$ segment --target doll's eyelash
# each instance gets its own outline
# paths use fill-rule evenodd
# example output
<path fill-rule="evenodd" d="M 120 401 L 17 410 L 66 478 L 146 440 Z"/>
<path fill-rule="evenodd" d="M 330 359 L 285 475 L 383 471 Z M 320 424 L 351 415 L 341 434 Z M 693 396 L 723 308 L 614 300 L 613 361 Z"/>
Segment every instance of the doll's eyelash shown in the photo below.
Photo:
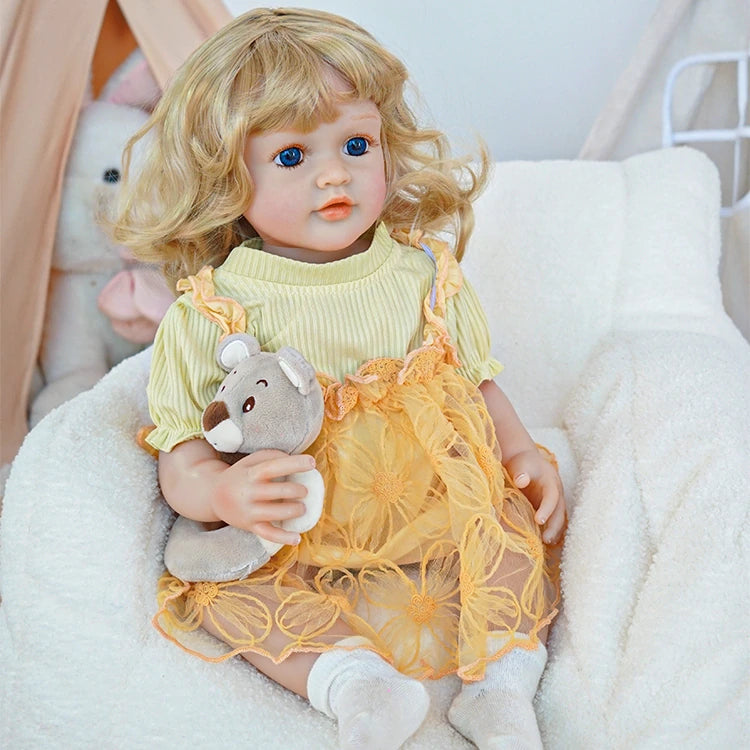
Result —
<path fill-rule="evenodd" d="M 379 140 L 371 135 L 364 133 L 356 133 L 349 136 L 345 142 L 345 144 L 354 139 L 360 138 L 367 142 L 369 148 L 381 146 Z"/>

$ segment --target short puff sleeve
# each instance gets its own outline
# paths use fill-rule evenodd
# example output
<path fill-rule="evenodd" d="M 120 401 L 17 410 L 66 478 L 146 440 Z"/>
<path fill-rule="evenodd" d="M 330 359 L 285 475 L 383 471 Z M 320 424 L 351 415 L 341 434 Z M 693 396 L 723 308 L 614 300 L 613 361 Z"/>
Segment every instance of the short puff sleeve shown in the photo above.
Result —
<path fill-rule="evenodd" d="M 475 291 L 468 280 L 464 277 L 461 287 L 457 293 L 448 299 L 446 307 L 446 323 L 456 348 L 461 365 L 457 370 L 460 374 L 476 385 L 486 380 L 491 380 L 502 371 L 503 367 L 491 354 L 491 345 L 489 329 L 485 312 Z"/>
<path fill-rule="evenodd" d="M 222 331 L 198 312 L 187 300 L 187 294 L 172 304 L 157 331 L 153 348 L 150 376 L 147 392 L 150 415 L 156 427 L 147 438 L 147 442 L 158 450 L 168 452 L 177 444 L 202 436 L 201 418 L 203 409 L 213 399 L 225 374 L 213 357 Z"/>

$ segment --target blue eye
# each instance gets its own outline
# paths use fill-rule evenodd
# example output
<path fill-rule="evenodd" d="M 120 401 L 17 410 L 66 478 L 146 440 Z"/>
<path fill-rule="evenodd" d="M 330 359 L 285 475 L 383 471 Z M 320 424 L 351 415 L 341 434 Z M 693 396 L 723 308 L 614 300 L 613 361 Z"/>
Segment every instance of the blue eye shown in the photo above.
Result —
<path fill-rule="evenodd" d="M 275 156 L 274 161 L 277 165 L 284 167 L 295 167 L 302 163 L 303 159 L 303 155 L 302 151 L 299 147 L 293 146 L 284 149 Z"/>
<path fill-rule="evenodd" d="M 366 153 L 369 149 L 369 144 L 366 138 L 362 137 L 353 137 L 348 140 L 345 145 L 346 154 L 353 156 L 360 156 Z"/>

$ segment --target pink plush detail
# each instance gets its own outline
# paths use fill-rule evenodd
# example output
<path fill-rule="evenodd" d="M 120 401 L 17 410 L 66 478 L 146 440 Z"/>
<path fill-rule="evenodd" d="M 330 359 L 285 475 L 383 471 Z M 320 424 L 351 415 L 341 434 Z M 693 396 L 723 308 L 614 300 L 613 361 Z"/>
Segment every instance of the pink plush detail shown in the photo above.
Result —
<path fill-rule="evenodd" d="M 126 69 L 124 77 L 116 83 L 115 87 L 107 90 L 103 96 L 104 100 L 116 104 L 141 108 L 150 113 L 161 96 L 162 92 L 146 60 L 143 59 L 132 64 L 132 68 Z"/>
<path fill-rule="evenodd" d="M 175 298 L 160 273 L 154 269 L 142 267 L 133 267 L 119 272 L 108 282 L 99 294 L 97 302 L 100 310 L 109 317 L 114 331 L 128 341 L 146 344 L 152 341 L 159 323 Z"/>

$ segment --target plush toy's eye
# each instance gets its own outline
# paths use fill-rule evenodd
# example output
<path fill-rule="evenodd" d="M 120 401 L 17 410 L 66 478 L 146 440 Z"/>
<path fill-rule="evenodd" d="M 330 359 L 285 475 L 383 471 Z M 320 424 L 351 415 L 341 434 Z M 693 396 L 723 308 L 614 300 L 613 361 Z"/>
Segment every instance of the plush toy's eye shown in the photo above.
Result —
<path fill-rule="evenodd" d="M 267 380 L 263 379 L 261 379 L 256 382 L 256 385 L 261 385 L 261 383 L 264 387 L 268 387 L 268 384 Z"/>
<path fill-rule="evenodd" d="M 220 387 L 219 392 L 220 393 L 221 393 L 226 389 L 226 385 L 224 384 Z"/>
<path fill-rule="evenodd" d="M 242 409 L 243 413 L 247 413 L 253 409 L 255 405 L 255 399 L 252 395 L 246 399 L 243 405 Z"/>
<path fill-rule="evenodd" d="M 121 175 L 119 169 L 115 168 L 109 168 L 104 171 L 102 178 L 105 183 L 116 183 L 120 181 L 120 177 Z"/>

